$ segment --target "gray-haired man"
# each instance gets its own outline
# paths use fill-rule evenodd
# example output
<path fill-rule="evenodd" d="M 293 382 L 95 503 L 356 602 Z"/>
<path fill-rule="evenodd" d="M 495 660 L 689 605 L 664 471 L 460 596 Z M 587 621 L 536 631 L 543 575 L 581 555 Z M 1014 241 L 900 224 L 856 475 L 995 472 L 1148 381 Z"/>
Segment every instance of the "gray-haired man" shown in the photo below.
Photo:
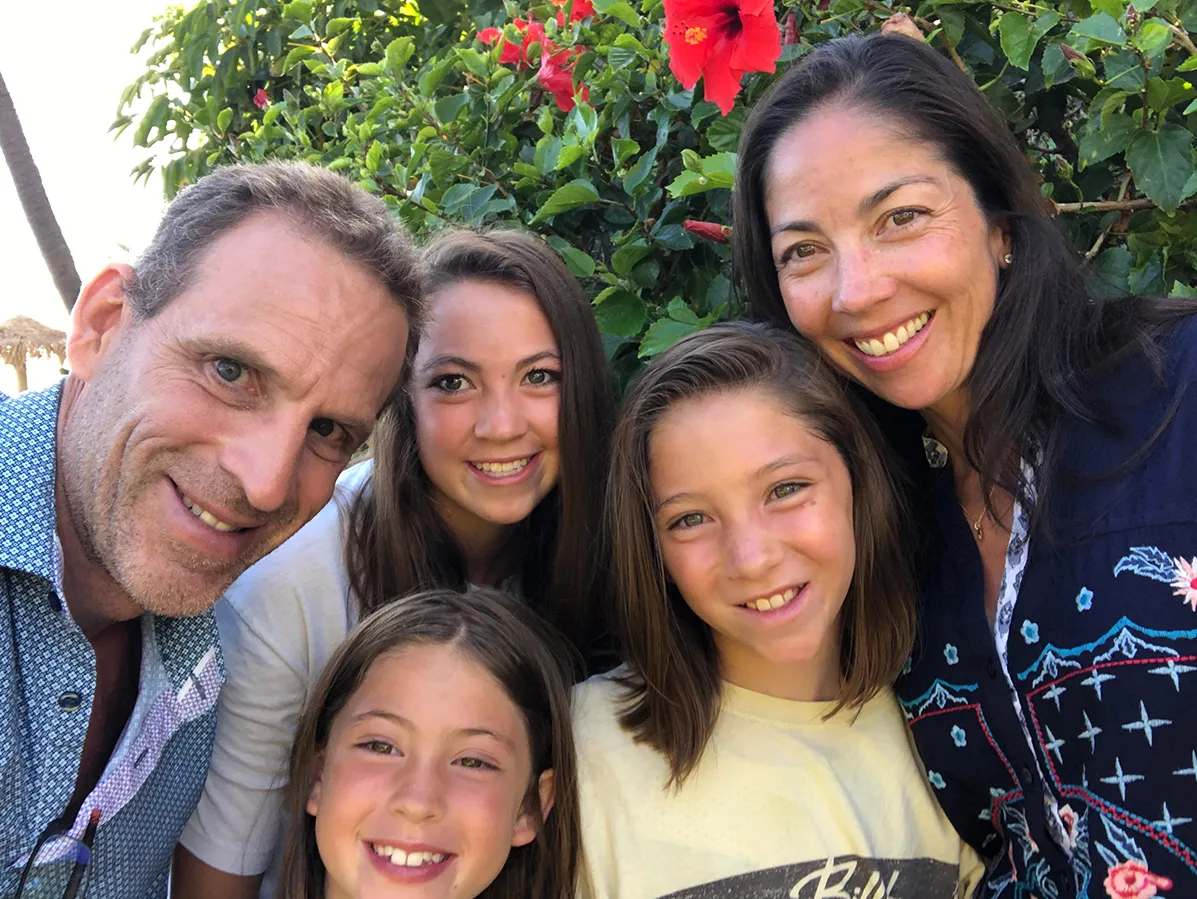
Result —
<path fill-rule="evenodd" d="M 134 266 L 110 265 L 84 287 L 74 309 L 68 351 L 71 375 L 50 390 L 0 401 L 0 606 L 7 616 L 0 638 L 0 895 L 61 897 L 82 867 L 82 843 L 91 843 L 85 876 L 87 899 L 129 899 L 164 895 L 171 853 L 203 787 L 223 674 L 210 607 L 239 573 L 290 536 L 328 501 L 337 478 L 398 382 L 408 332 L 418 314 L 420 292 L 413 251 L 381 202 L 327 171 L 300 165 L 269 164 L 222 169 L 187 189 L 170 205 L 151 245 Z"/>

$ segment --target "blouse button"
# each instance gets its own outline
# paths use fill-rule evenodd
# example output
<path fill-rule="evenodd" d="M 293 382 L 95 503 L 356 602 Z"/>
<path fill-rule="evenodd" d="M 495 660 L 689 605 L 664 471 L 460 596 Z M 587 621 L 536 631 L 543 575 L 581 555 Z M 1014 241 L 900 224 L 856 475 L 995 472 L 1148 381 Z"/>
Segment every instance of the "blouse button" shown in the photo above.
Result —
<path fill-rule="evenodd" d="M 78 692 L 70 691 L 65 691 L 58 698 L 58 704 L 61 710 L 65 712 L 75 712 L 81 707 L 82 701 L 82 697 Z"/>

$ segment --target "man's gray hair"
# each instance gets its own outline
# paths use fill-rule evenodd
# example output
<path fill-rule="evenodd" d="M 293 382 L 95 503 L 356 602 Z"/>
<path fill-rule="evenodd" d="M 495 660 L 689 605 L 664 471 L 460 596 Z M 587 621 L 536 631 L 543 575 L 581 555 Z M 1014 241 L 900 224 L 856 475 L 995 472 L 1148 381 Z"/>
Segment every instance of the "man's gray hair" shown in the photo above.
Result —
<path fill-rule="evenodd" d="M 257 212 L 272 211 L 287 217 L 298 229 L 328 244 L 372 274 L 404 309 L 413 332 L 420 327 L 423 293 L 416 252 L 405 230 L 392 218 L 384 202 L 331 171 L 301 162 L 270 162 L 221 167 L 181 191 L 168 207 L 149 245 L 133 264 L 135 279 L 124 287 L 135 314 L 151 318 L 187 288 L 206 249 L 213 241 Z"/>

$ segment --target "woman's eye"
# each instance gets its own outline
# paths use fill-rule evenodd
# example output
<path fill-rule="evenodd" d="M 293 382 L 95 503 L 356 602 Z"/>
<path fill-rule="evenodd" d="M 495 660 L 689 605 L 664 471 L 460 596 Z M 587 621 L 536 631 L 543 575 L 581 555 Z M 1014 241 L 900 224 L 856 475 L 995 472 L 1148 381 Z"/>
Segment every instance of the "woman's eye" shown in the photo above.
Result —
<path fill-rule="evenodd" d="M 437 378 L 432 382 L 432 386 L 439 390 L 448 393 L 454 393 L 464 389 L 466 382 L 465 376 L 458 374 L 447 374 Z"/>
<path fill-rule="evenodd" d="M 918 210 L 910 209 L 904 209 L 891 213 L 889 216 L 890 221 L 897 227 L 903 227 L 914 222 L 920 213 Z"/>
<path fill-rule="evenodd" d="M 233 359 L 225 358 L 217 358 L 214 363 L 216 372 L 222 381 L 231 384 L 238 384 L 244 378 L 248 378 L 248 370 L 243 364 Z"/>
<path fill-rule="evenodd" d="M 705 517 L 703 513 L 696 512 L 692 512 L 681 516 L 671 525 L 671 529 L 687 529 L 696 527 L 704 521 Z"/>
<path fill-rule="evenodd" d="M 556 371 L 545 369 L 535 369 L 528 372 L 525 376 L 525 381 L 530 384 L 536 386 L 542 386 L 558 382 L 560 379 L 560 373 Z"/>

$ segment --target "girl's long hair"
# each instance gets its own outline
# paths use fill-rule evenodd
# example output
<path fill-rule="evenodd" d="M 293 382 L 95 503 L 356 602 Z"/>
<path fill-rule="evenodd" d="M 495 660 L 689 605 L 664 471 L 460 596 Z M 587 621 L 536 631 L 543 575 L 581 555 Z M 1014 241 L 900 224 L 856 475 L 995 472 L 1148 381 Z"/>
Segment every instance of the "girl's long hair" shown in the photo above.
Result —
<path fill-rule="evenodd" d="M 929 46 L 899 34 L 843 37 L 821 45 L 792 67 L 754 107 L 740 139 L 734 202 L 734 263 L 755 314 L 777 327 L 792 328 L 778 284 L 765 202 L 766 178 L 774 147 L 787 131 L 819 110 L 835 107 L 863 109 L 882 123 L 892 123 L 911 140 L 933 148 L 970 185 L 975 199 L 990 221 L 1008 226 L 1013 261 L 1001 274 L 991 317 L 983 330 L 969 382 L 972 400 L 963 440 L 967 461 L 981 476 L 983 494 L 991 505 L 994 485 L 1033 505 L 1035 528 L 1046 522 L 1062 449 L 1059 423 L 1065 415 L 1092 422 L 1110 420 L 1090 387 L 1097 376 L 1130 353 L 1143 353 L 1162 373 L 1160 338 L 1173 322 L 1197 311 L 1197 300 L 1136 297 L 1095 300 L 1078 255 L 1051 220 L 1034 171 L 1000 115 L 962 72 Z M 1034 500 L 1020 474 L 1020 449 L 1033 470 Z"/>
<path fill-rule="evenodd" d="M 599 332 L 590 305 L 577 282 L 554 251 L 533 235 L 509 229 L 485 232 L 453 231 L 440 233 L 423 253 L 428 309 L 435 307 L 436 293 L 464 280 L 499 284 L 531 294 L 545 316 L 558 344 L 562 368 L 558 431 L 560 459 L 558 483 L 526 520 L 519 574 L 522 592 L 536 608 L 585 652 L 598 633 L 604 584 L 599 525 L 614 401 Z M 413 402 L 407 389 L 382 414 L 373 435 L 374 467 L 370 484 L 359 493 L 350 510 L 345 548 L 350 583 L 363 617 L 394 596 L 436 587 L 467 588 L 465 553 L 435 508 L 431 486 L 419 458 Z M 410 365 L 418 345 L 418 334 L 407 356 Z"/>
<path fill-rule="evenodd" d="M 573 651 L 557 631 L 516 599 L 496 590 L 480 589 L 463 594 L 441 588 L 390 602 L 360 623 L 338 647 L 321 674 L 301 713 L 291 754 L 285 804 L 287 826 L 277 899 L 324 899 L 326 871 L 317 849 L 314 818 L 306 812 L 306 803 L 321 764 L 333 722 L 366 677 L 369 668 L 379 657 L 419 645 L 450 645 L 493 675 L 523 716 L 531 743 L 532 775 L 524 800 L 526 812 L 535 816 L 539 828 L 535 841 L 513 849 L 497 879 L 479 895 L 483 899 L 574 899 L 580 844 L 575 758 L 569 710 L 569 689 L 578 672 Z M 540 819 L 539 776 L 552 769 L 555 799 L 548 817 Z M 395 684 L 395 690 L 409 689 L 408 685 Z"/>
<path fill-rule="evenodd" d="M 614 435 L 605 522 L 612 548 L 618 632 L 630 671 L 624 682 L 628 689 L 628 705 L 620 720 L 625 729 L 666 756 L 673 784 L 680 784 L 695 768 L 714 727 L 719 707 L 721 667 L 710 628 L 690 609 L 665 570 L 655 529 L 649 462 L 650 438 L 663 415 L 678 402 L 730 392 L 762 391 L 833 446 L 847 468 L 851 480 L 856 557 L 854 574 L 841 612 L 843 685 L 832 713 L 859 706 L 894 681 L 912 649 L 915 625 L 915 596 L 907 551 L 902 538 L 903 506 L 883 454 L 882 438 L 871 417 L 814 349 L 788 331 L 742 323 L 724 323 L 689 336 L 656 358 L 632 387 L 624 403 Z"/>

